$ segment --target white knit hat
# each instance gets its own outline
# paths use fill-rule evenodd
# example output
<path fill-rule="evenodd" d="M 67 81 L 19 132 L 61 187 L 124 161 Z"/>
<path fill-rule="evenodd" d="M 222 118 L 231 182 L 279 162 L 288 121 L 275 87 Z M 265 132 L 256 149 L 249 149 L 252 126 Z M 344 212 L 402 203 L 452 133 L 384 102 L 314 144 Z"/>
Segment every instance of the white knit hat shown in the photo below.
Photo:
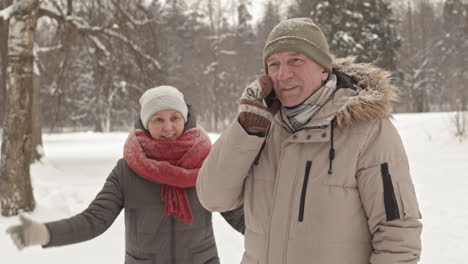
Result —
<path fill-rule="evenodd" d="M 147 124 L 150 118 L 156 113 L 162 110 L 171 109 L 175 110 L 182 114 L 182 115 L 187 122 L 188 109 L 186 104 L 184 100 L 184 96 L 177 88 L 170 86 L 165 85 L 149 89 L 143 93 L 140 99 L 140 103 L 141 107 L 140 116 L 143 126 L 147 129 Z"/>

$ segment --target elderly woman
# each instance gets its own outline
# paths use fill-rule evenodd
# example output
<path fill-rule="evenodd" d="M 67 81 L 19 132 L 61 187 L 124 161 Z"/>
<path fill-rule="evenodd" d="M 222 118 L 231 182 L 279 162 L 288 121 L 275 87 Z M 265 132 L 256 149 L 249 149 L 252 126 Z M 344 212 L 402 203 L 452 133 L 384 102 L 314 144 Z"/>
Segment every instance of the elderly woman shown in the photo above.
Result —
<path fill-rule="evenodd" d="M 28 246 L 39 245 L 50 247 L 76 243 L 91 239 L 103 233 L 113 222 L 124 208 L 125 214 L 126 244 L 125 263 L 219 263 L 213 230 L 211 213 L 201 206 L 194 187 L 199 170 L 211 147 L 211 143 L 207 135 L 203 130 L 196 128 L 182 93 L 172 86 L 160 86 L 146 91 L 140 99 L 141 106 L 139 127 L 131 132 L 125 143 L 123 159 L 119 160 L 107 179 L 102 189 L 86 210 L 70 218 L 44 224 L 35 221 L 23 215 L 19 216 L 22 224 L 10 227 L 7 231 L 16 245 L 20 249 Z M 244 229 L 243 209 L 222 213 L 226 220 L 241 233 Z"/>

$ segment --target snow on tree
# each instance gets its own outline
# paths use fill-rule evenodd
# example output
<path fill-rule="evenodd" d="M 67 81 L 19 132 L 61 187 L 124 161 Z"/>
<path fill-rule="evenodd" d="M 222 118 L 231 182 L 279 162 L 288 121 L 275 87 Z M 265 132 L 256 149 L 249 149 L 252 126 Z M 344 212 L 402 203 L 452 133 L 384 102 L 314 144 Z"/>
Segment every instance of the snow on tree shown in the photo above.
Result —
<path fill-rule="evenodd" d="M 311 0 L 296 0 L 289 6 L 288 11 L 288 18 L 301 17 L 311 17 L 313 11 L 318 3 L 323 1 Z"/>
<path fill-rule="evenodd" d="M 354 55 L 362 62 L 369 62 L 390 70 L 395 69 L 397 52 L 400 45 L 400 40 L 394 27 L 396 23 L 389 1 L 385 0 L 365 0 L 361 1 L 343 0 L 309 1 L 303 0 L 296 0 L 295 4 L 290 7 L 288 11 L 288 17 L 309 17 L 321 27 L 329 43 L 331 53 L 338 57 Z"/>
<path fill-rule="evenodd" d="M 281 20 L 279 14 L 279 7 L 277 1 L 276 3 L 272 1 L 268 1 L 265 5 L 263 17 L 260 21 L 257 26 L 257 45 L 259 49 L 259 52 L 262 52 L 266 41 L 268 36 L 271 31 Z M 263 59 L 259 56 L 258 60 L 260 64 L 262 64 L 261 60 Z"/>
<path fill-rule="evenodd" d="M 20 211 L 32 211 L 35 207 L 35 203 L 31 185 L 30 170 L 30 163 L 32 151 L 32 116 L 33 78 L 33 63 L 34 59 L 33 52 L 35 31 L 39 4 L 39 0 L 19 0 L 6 9 L 10 11 L 9 15 L 10 23 L 8 41 L 8 59 L 5 115 L 3 125 L 2 145 L 0 167 L 0 202 L 1 212 L 3 216 L 17 215 Z"/>
<path fill-rule="evenodd" d="M 465 86 L 467 80 L 465 79 L 468 73 L 466 65 L 468 57 L 466 36 L 468 31 L 466 31 L 466 6 L 460 0 L 450 0 L 439 3 L 435 3 L 428 0 L 420 0 L 416 1 L 406 1 L 398 8 L 402 9 L 399 14 L 401 22 L 398 29 L 402 37 L 402 47 L 399 52 L 398 82 L 401 87 L 401 97 L 403 102 L 399 106 L 400 110 L 420 112 L 433 111 L 451 111 L 463 109 L 467 98 Z"/>
<path fill-rule="evenodd" d="M 454 96 L 457 105 L 455 110 L 464 111 L 468 111 L 468 92 L 465 85 L 468 83 L 468 26 L 468 4 L 463 4 L 462 0 L 448 0 L 444 3 L 443 10 L 443 23 L 445 35 L 444 38 L 444 42 L 442 46 L 443 54 L 444 69 L 447 76 L 446 84 L 455 87 L 455 92 Z"/>
<path fill-rule="evenodd" d="M 4 102 L 6 86 L 6 78 L 8 51 L 8 37 L 7 39 L 8 34 L 9 20 L 7 20 L 0 18 L 0 124 L 3 123 L 4 107 Z M 11 6 L 12 0 L 5 0 L 0 2 L 0 10 L 5 10 L 3 9 Z M 3 13 L 7 13 L 5 12 L 3 11 Z"/>
<path fill-rule="evenodd" d="M 53 52 L 58 56 L 50 56 L 51 52 L 41 52 L 39 63 L 50 71 L 43 73 L 43 85 L 50 88 L 41 92 L 43 98 L 52 102 L 54 107 L 45 107 L 41 109 L 50 116 L 47 125 L 51 128 L 69 126 L 92 126 L 95 131 L 110 131 L 113 126 L 131 126 L 138 110 L 138 98 L 144 89 L 154 86 L 163 76 L 161 63 L 157 58 L 160 54 L 155 40 L 161 37 L 155 33 L 160 22 L 157 18 L 159 6 L 156 2 L 137 3 L 117 0 L 80 2 L 71 0 L 64 6 L 58 4 L 41 6 L 40 13 L 43 19 L 40 28 L 41 46 L 60 47 Z M 119 84 L 123 81 L 129 84 L 124 89 Z"/>
<path fill-rule="evenodd" d="M 401 96 L 406 102 L 405 111 L 425 112 L 429 110 L 432 99 L 441 96 L 442 89 L 439 88 L 438 81 L 440 78 L 437 68 L 437 51 L 440 44 L 439 38 L 440 31 L 439 22 L 433 18 L 436 18 L 434 5 L 426 1 L 420 1 L 415 4 L 409 1 L 405 4 L 406 8 L 401 11 L 400 18 L 401 22 L 399 30 L 403 40 L 399 54 L 398 81 L 401 87 Z"/>

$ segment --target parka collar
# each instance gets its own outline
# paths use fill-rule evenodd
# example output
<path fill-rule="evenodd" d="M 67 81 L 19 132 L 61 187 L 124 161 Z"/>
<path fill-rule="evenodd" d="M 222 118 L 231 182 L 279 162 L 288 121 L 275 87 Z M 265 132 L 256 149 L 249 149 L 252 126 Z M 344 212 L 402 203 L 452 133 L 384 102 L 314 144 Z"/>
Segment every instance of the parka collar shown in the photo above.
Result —
<path fill-rule="evenodd" d="M 304 128 L 316 127 L 330 124 L 331 120 L 336 119 L 336 124 L 340 127 L 348 126 L 357 121 L 372 120 L 392 115 L 392 102 L 397 100 L 397 95 L 398 89 L 391 82 L 391 74 L 386 71 L 371 64 L 363 63 L 355 63 L 355 57 L 347 57 L 345 58 L 335 59 L 333 63 L 333 71 L 343 73 L 346 78 L 350 78 L 353 82 L 340 82 L 345 84 L 337 90 L 335 94 L 329 102 L 323 106 L 317 114 Z M 275 115 L 274 121 L 278 123 L 289 131 L 288 127 L 284 122 L 282 115 L 279 113 Z"/>

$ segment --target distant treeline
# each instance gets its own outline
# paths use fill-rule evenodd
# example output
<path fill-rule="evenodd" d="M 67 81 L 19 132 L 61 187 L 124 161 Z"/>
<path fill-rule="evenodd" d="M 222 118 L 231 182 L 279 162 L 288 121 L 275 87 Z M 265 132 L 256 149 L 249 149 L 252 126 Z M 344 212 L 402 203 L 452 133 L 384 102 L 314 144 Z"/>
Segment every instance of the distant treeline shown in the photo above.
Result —
<path fill-rule="evenodd" d="M 468 5 L 459 0 L 448 0 L 435 3 L 423 0 L 403 1 L 366 0 L 358 1 L 347 0 L 331 1 L 297 0 L 288 6 L 277 1 L 265 1 L 262 16 L 253 22 L 252 8 L 248 1 L 207 0 L 197 1 L 167 0 L 163 5 L 156 1 L 98 0 L 83 1 L 62 0 L 41 1 L 36 38 L 37 46 L 35 50 L 36 74 L 35 88 L 38 100 L 35 113 L 41 121 L 44 129 L 59 131 L 65 129 L 85 127 L 97 131 L 125 130 L 132 127 L 138 115 L 139 105 L 138 100 L 143 90 L 167 83 L 182 90 L 205 129 L 218 131 L 236 116 L 239 96 L 245 85 L 263 72 L 262 49 L 269 31 L 281 20 L 292 17 L 310 17 L 321 26 L 329 41 L 332 53 L 338 57 L 354 55 L 358 61 L 374 63 L 392 72 L 396 83 L 401 89 L 400 100 L 395 109 L 399 112 L 416 112 L 466 110 L 468 103 L 468 14 Z M 3 68 L 6 64 L 7 21 L 0 21 L 0 62 Z M 2 70 L 0 104 L 4 108 L 5 78 Z M 0 1 L 0 9 L 10 1 Z M 4 111 L 0 110 L 0 120 Z"/>

